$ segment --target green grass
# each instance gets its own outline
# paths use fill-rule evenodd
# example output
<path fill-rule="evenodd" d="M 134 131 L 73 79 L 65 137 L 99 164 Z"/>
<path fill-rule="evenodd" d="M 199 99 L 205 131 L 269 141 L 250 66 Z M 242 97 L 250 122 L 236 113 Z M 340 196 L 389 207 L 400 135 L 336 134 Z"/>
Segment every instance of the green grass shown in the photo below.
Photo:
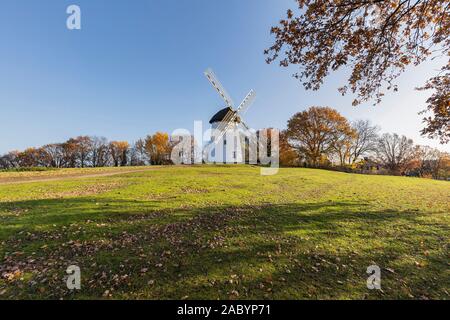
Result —
<path fill-rule="evenodd" d="M 168 167 L 150 171 L 129 173 L 106 177 L 73 178 L 73 171 L 63 180 L 0 185 L 0 299 L 81 299 L 102 298 L 125 299 L 402 299 L 449 299 L 448 237 L 449 233 L 450 187 L 449 182 L 400 177 L 357 175 L 309 169 L 283 169 L 275 176 L 260 176 L 258 167 L 244 166 L 201 166 L 197 167 Z M 65 269 L 73 263 L 81 267 L 83 288 L 78 292 L 70 292 L 65 285 Z M 368 290 L 366 286 L 366 268 L 374 263 L 382 268 L 382 291 Z M 8 181 L 14 180 L 13 173 L 6 173 Z"/>

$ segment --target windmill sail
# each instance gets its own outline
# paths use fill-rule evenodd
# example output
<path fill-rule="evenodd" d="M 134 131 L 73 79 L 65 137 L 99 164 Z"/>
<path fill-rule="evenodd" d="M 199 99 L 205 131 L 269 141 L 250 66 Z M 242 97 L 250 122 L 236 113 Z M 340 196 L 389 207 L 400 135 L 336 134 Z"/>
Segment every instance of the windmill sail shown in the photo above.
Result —
<path fill-rule="evenodd" d="M 256 97 L 256 94 L 254 90 L 251 90 L 247 95 L 243 101 L 241 103 L 237 109 L 237 112 L 241 114 L 245 114 L 248 109 L 253 103 Z"/>
<path fill-rule="evenodd" d="M 220 82 L 217 77 L 212 70 L 212 69 L 208 68 L 204 73 L 205 75 L 212 85 L 222 98 L 225 101 L 226 105 L 232 109 L 234 108 L 234 104 L 233 101 L 230 96 L 224 88 L 222 84 Z"/>

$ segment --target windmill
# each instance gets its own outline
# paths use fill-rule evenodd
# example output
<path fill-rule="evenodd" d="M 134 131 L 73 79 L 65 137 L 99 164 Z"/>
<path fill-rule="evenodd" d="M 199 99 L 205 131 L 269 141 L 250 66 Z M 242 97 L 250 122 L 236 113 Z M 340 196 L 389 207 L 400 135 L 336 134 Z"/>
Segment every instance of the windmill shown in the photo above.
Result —
<path fill-rule="evenodd" d="M 211 118 L 210 123 L 212 125 L 213 135 L 211 142 L 207 147 L 208 158 L 213 158 L 214 162 L 233 163 L 240 163 L 244 161 L 241 143 L 242 135 L 242 131 L 249 131 L 250 127 L 245 123 L 242 117 L 255 100 L 256 94 L 252 89 L 236 109 L 232 99 L 211 69 L 207 69 L 204 73 L 207 78 L 213 87 L 219 94 L 226 104 L 225 108 L 221 109 Z M 233 138 L 231 146 L 226 142 Z"/>

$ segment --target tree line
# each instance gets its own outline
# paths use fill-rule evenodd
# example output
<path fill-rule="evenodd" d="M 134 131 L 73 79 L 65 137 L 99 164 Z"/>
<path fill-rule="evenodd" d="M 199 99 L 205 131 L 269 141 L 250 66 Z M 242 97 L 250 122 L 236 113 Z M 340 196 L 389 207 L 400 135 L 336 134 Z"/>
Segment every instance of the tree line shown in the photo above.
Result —
<path fill-rule="evenodd" d="M 287 166 L 300 166 L 330 168 L 347 171 L 357 172 L 415 176 L 422 177 L 431 177 L 437 179 L 448 179 L 450 170 L 450 155 L 437 149 L 426 146 L 415 145 L 412 139 L 393 133 L 380 133 L 380 128 L 371 124 L 369 120 L 361 120 L 350 122 L 337 111 L 328 107 L 312 107 L 305 111 L 297 113 L 289 119 L 286 130 L 281 133 L 280 140 L 280 164 Z"/>
<path fill-rule="evenodd" d="M 312 107 L 307 110 L 294 114 L 288 121 L 287 128 L 280 133 L 279 146 L 280 165 L 285 166 L 298 166 L 329 169 L 351 172 L 402 175 L 446 179 L 450 178 L 450 155 L 437 149 L 426 146 L 415 145 L 412 139 L 397 134 L 380 133 L 380 128 L 372 124 L 367 120 L 359 120 L 351 122 L 334 109 L 327 107 Z M 105 137 L 81 136 L 69 139 L 65 142 L 49 144 L 36 148 L 29 148 L 23 151 L 12 151 L 0 157 L 0 169 L 30 168 L 34 167 L 47 168 L 80 168 L 89 167 L 163 165 L 172 164 L 170 157 L 173 149 L 180 140 L 173 140 L 167 133 L 157 132 L 131 144 L 126 141 L 108 141 Z"/>
<path fill-rule="evenodd" d="M 105 137 L 85 136 L 80 136 L 75 138 L 71 138 L 62 143 L 55 143 L 49 144 L 36 148 L 32 147 L 22 151 L 12 151 L 0 157 L 0 169 L 26 168 L 35 167 L 60 168 L 82 168 L 86 167 L 125 166 L 156 165 L 168 164 L 171 149 L 174 143 L 169 138 L 168 133 L 158 132 L 137 141 L 130 145 L 127 141 L 108 141 Z"/>

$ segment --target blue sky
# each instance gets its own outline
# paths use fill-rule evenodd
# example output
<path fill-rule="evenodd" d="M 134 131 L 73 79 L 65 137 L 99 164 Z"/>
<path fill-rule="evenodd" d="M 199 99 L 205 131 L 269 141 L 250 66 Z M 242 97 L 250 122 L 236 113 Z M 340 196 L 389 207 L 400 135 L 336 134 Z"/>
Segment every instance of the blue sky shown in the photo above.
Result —
<path fill-rule="evenodd" d="M 194 120 L 207 121 L 223 104 L 202 73 L 208 67 L 212 67 L 237 104 L 251 88 L 257 91 L 257 99 L 244 118 L 253 128 L 272 127 L 284 128 L 290 115 L 314 105 L 325 105 L 335 108 L 351 120 L 366 118 L 382 127 L 383 131 L 404 134 L 421 144 L 431 144 L 449 152 L 450 146 L 440 146 L 437 142 L 420 137 L 421 117 L 417 114 L 424 106 L 428 93 L 413 92 L 414 87 L 422 85 L 440 66 L 440 61 L 433 61 L 407 72 L 399 80 L 400 93 L 388 93 L 382 104 L 374 107 L 369 103 L 356 108 L 351 106 L 352 96 L 341 97 L 336 88 L 346 80 L 344 72 L 333 74 L 319 92 L 307 92 L 291 75 L 295 70 L 265 64 L 263 50 L 271 45 L 270 27 L 285 15 L 286 10 L 295 6 L 294 0 L 141 0 L 126 1 L 122 0 L 44 0 L 40 1 L 2 0 L 0 14 L 0 152 L 63 141 L 69 137 L 81 135 L 95 135 L 115 139 L 133 141 L 157 130 L 170 132 L 178 128 L 193 129 Z M 66 27 L 66 7 L 71 4 L 80 5 L 82 13 L 82 29 L 70 31 Z"/>

